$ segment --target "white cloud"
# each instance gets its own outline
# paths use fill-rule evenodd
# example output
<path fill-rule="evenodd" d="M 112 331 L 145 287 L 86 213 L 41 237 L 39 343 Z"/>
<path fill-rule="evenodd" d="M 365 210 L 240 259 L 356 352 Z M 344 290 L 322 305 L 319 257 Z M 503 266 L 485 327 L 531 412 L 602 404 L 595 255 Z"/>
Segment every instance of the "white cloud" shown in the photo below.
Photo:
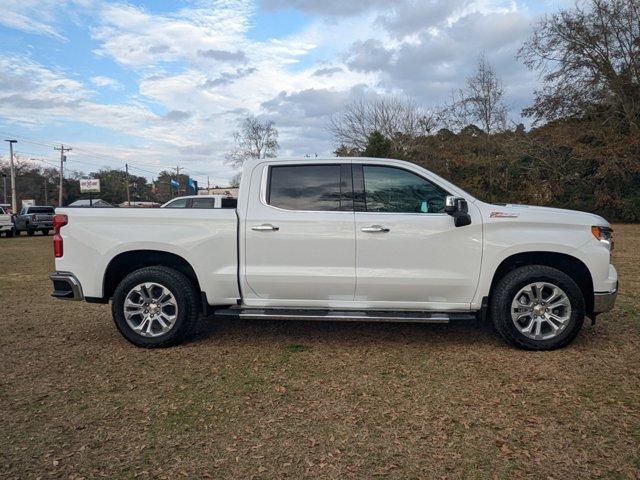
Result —
<path fill-rule="evenodd" d="M 103 76 L 93 76 L 90 80 L 95 86 L 100 87 L 106 87 L 114 89 L 120 89 L 123 87 L 121 83 L 114 79 L 109 77 Z"/>

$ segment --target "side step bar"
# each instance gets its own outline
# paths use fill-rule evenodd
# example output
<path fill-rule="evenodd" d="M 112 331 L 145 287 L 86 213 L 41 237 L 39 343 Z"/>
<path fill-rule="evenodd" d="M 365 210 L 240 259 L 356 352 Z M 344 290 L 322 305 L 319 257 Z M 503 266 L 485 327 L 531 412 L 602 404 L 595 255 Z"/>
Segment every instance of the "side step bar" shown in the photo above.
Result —
<path fill-rule="evenodd" d="M 451 320 L 468 320 L 475 319 L 475 314 L 467 312 L 433 312 L 411 311 L 378 311 L 344 310 L 296 309 L 237 308 L 239 307 L 232 307 L 213 311 L 215 315 L 223 317 L 231 317 L 245 319 L 294 320 L 339 321 L 362 321 L 412 323 L 447 323 Z"/>

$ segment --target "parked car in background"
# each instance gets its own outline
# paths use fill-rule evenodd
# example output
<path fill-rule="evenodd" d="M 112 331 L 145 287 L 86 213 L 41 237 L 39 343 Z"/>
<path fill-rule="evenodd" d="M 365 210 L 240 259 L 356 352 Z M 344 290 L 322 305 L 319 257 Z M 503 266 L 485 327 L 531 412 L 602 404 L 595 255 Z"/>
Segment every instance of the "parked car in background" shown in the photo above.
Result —
<path fill-rule="evenodd" d="M 55 217 L 56 234 L 53 242 L 56 270 L 52 275 L 55 297 L 105 303 L 112 299 L 112 313 L 118 330 L 133 344 L 148 348 L 174 345 L 191 333 L 200 312 L 214 309 L 217 315 L 241 318 L 443 323 L 489 316 L 506 341 L 523 349 L 546 350 L 563 347 L 576 338 L 585 318 L 612 310 L 618 290 L 618 275 L 609 258 L 613 245 L 611 225 L 602 217 L 584 212 L 519 205 L 494 205 L 482 202 L 455 185 L 417 165 L 397 160 L 372 158 L 333 158 L 324 160 L 258 159 L 244 162 L 237 209 L 122 209 L 115 213 L 107 209 L 59 209 Z"/>
<path fill-rule="evenodd" d="M 20 212 L 14 217 L 15 229 L 15 234 L 20 235 L 24 230 L 29 235 L 34 235 L 35 231 L 39 231 L 48 236 L 49 231 L 53 229 L 53 223 L 54 207 L 50 206 L 23 206 Z"/>
<path fill-rule="evenodd" d="M 6 212 L 4 208 L 0 206 L 0 234 L 4 234 L 8 237 L 14 237 L 14 225 L 12 215 Z"/>
<path fill-rule="evenodd" d="M 224 195 L 194 195 L 175 198 L 162 205 L 162 208 L 188 208 L 201 209 L 224 208 L 235 208 L 237 205 L 237 199 Z"/>
<path fill-rule="evenodd" d="M 68 205 L 68 207 L 99 208 L 113 208 L 113 205 L 101 199 L 95 199 L 91 200 L 87 199 L 80 199 L 75 201 Z"/>

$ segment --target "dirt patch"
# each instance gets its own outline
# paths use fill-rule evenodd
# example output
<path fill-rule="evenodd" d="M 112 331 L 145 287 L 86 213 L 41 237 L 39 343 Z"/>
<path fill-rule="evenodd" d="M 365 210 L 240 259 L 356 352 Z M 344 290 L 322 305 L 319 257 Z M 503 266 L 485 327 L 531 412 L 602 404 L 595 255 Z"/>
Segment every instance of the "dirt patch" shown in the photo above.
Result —
<path fill-rule="evenodd" d="M 640 226 L 617 225 L 615 263 L 622 277 L 617 309 L 600 317 L 595 327 L 586 326 L 572 345 L 560 351 L 537 353 L 510 349 L 487 327 L 470 322 L 446 325 L 321 323 L 208 320 L 196 340 L 180 347 L 158 351 L 139 350 L 122 339 L 112 324 L 109 306 L 53 300 L 47 273 L 53 269 L 51 237 L 0 238 L 0 475 L 4 478 L 60 477 L 263 478 L 640 478 Z"/>

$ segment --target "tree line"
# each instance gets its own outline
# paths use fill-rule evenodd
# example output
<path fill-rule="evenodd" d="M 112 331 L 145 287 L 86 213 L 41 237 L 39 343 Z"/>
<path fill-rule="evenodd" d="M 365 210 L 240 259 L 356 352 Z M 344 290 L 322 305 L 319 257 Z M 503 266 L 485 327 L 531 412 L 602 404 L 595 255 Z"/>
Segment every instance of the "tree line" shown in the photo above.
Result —
<path fill-rule="evenodd" d="M 100 194 L 94 194 L 94 198 L 100 198 L 113 205 L 118 205 L 127 200 L 127 181 L 129 185 L 131 202 L 139 201 L 163 203 L 180 194 L 185 195 L 188 175 L 178 174 L 166 171 L 160 172 L 154 181 L 149 182 L 145 177 L 128 174 L 123 170 L 108 168 L 103 168 L 87 175 L 81 172 L 67 171 L 63 180 L 63 204 L 68 205 L 79 199 L 88 198 L 88 194 L 82 194 L 80 190 L 80 179 L 89 177 L 100 179 L 101 189 Z M 19 195 L 18 202 L 27 199 L 33 200 L 39 205 L 50 205 L 57 206 L 59 187 L 59 170 L 49 167 L 43 168 L 29 161 L 22 161 L 19 156 L 15 163 L 16 189 Z M 0 174 L 7 176 L 7 198 L 9 203 L 11 198 L 8 179 L 10 173 L 8 164 L 4 163 L 0 165 Z M 177 180 L 181 186 L 180 190 L 171 187 L 171 180 Z"/>

